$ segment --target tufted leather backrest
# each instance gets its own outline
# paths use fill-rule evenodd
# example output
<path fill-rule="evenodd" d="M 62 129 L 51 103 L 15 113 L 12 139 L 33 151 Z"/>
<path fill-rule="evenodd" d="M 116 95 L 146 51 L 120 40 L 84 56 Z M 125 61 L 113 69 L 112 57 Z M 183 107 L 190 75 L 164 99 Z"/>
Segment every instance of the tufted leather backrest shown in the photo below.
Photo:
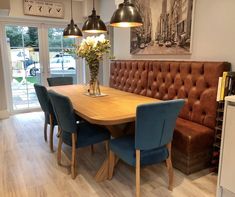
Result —
<path fill-rule="evenodd" d="M 215 124 L 217 103 L 216 102 L 218 79 L 224 71 L 228 71 L 230 68 L 230 64 L 223 62 L 210 62 L 188 61 L 168 61 L 146 60 L 118 60 L 116 61 L 112 61 L 111 65 L 110 86 L 114 88 L 155 98 L 162 100 L 181 99 L 181 98 L 185 99 L 185 104 L 180 114 L 180 117 L 206 126 L 214 129 Z"/>
<path fill-rule="evenodd" d="M 110 87 L 129 92 L 138 94 L 146 96 L 147 88 L 148 66 L 148 62 L 146 61 L 113 61 L 111 62 L 110 75 Z"/>

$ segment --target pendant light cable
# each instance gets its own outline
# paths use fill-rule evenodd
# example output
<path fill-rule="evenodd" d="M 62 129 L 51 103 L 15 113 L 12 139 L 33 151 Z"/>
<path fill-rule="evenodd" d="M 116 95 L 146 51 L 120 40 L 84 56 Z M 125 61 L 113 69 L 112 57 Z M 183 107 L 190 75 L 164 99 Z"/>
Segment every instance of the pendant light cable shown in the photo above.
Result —
<path fill-rule="evenodd" d="M 66 37 L 71 38 L 78 37 L 82 37 L 82 33 L 78 26 L 74 23 L 73 17 L 73 13 L 72 2 L 74 0 L 71 0 L 71 16 L 70 25 L 69 23 L 65 29 L 64 28 L 63 36 Z"/>
<path fill-rule="evenodd" d="M 72 4 L 72 0 L 71 1 L 71 19 L 73 19 L 73 13 Z"/>

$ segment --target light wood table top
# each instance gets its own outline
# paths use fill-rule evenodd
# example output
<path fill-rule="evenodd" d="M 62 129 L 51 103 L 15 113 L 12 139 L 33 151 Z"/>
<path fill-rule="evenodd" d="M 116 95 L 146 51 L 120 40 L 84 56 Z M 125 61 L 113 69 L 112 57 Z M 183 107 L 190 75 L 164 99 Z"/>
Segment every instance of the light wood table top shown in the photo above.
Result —
<path fill-rule="evenodd" d="M 104 125 L 115 125 L 134 121 L 136 114 L 136 107 L 141 104 L 159 102 L 159 100 L 152 98 L 139 95 L 118 90 L 113 88 L 101 86 L 101 92 L 108 95 L 101 97 L 91 97 L 84 94 L 86 90 L 84 86 L 80 85 L 67 85 L 65 86 L 59 86 L 49 87 L 48 89 L 56 92 L 65 96 L 69 97 L 73 105 L 74 109 L 77 114 L 91 123 L 95 124 Z"/>

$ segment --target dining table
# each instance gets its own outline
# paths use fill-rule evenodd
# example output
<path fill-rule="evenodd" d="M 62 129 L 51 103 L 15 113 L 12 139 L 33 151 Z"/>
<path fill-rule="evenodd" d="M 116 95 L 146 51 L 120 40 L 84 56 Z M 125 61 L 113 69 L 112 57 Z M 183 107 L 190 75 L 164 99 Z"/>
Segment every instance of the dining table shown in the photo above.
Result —
<path fill-rule="evenodd" d="M 67 85 L 63 86 L 57 86 L 49 87 L 48 90 L 53 91 L 57 93 L 68 97 L 72 103 L 75 113 L 90 123 L 105 126 L 109 131 L 113 139 L 124 135 L 131 130 L 134 130 L 133 126 L 136 116 L 136 110 L 137 106 L 143 104 L 159 102 L 159 100 L 153 98 L 140 95 L 104 86 L 100 87 L 102 95 L 98 96 L 90 96 L 87 90 L 87 86 L 81 85 Z M 109 172 L 110 166 L 109 158 L 107 157 L 100 168 L 96 174 L 95 179 L 98 182 L 106 180 L 109 178 L 109 174 L 114 174 L 111 172 Z"/>

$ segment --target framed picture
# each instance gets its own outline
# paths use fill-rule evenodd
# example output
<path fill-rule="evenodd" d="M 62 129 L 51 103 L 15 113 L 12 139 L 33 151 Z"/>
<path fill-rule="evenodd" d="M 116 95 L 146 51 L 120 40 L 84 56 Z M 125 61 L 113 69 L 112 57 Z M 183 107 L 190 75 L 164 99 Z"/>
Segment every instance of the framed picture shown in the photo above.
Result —
<path fill-rule="evenodd" d="M 57 2 L 48 1 L 34 0 L 24 0 L 24 13 L 25 15 L 38 16 L 46 17 L 59 18 L 64 18 L 64 7 L 63 3 Z"/>
<path fill-rule="evenodd" d="M 134 55 L 140 54 L 144 55 L 145 54 L 179 55 L 191 54 L 192 42 L 192 30 L 193 18 L 194 0 L 132 0 L 132 2 L 140 13 L 142 17 L 143 21 L 143 26 L 135 28 L 131 28 L 131 40 L 130 53 Z"/>

